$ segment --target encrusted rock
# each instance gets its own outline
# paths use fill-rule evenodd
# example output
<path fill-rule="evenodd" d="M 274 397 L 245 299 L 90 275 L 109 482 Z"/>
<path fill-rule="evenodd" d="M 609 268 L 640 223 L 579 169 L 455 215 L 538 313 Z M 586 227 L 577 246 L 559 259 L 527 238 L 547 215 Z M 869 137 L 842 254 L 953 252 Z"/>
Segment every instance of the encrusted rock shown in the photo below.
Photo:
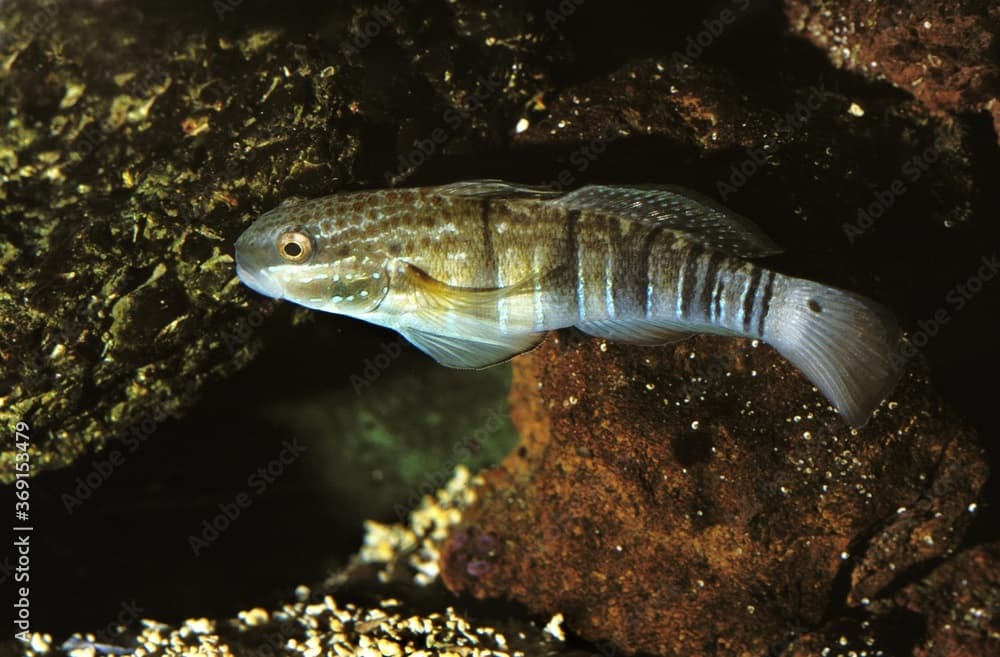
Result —
<path fill-rule="evenodd" d="M 388 22 L 373 15 L 388 4 L 301 5 L 300 11 L 232 0 L 165 7 L 156 2 L 0 2 L 0 207 L 0 423 L 28 422 L 36 431 L 32 460 L 35 472 L 68 464 L 80 455 L 138 431 L 147 437 L 165 418 L 183 413 L 209 385 L 245 366 L 256 352 L 274 306 L 241 286 L 235 276 L 231 245 L 248 222 L 289 195 L 328 195 L 350 178 L 377 187 L 399 182 L 443 150 L 504 135 L 546 71 L 539 52 L 549 38 L 524 36 L 540 29 L 533 15 L 488 3 L 402 3 Z M 0 483 L 13 480 L 14 464 L 6 451 L 0 457 Z M 378 164 L 359 164 L 361 150 L 377 154 Z M 313 30 L 319 24 L 327 38 L 318 44 Z"/>
<path fill-rule="evenodd" d="M 928 109 L 938 114 L 978 111 L 989 111 L 1000 140 L 1000 71 L 996 59 L 996 43 L 1000 35 L 1000 4 L 993 2 L 972 3 L 959 0 L 946 1 L 918 0 L 902 3 L 881 3 L 862 0 L 785 0 L 786 12 L 792 28 L 824 50 L 835 65 L 876 80 L 884 80 L 911 94 Z"/>
<path fill-rule="evenodd" d="M 969 431 L 939 407 L 920 367 L 913 363 L 900 385 L 863 429 L 852 431 L 795 369 L 768 346 L 741 340 L 700 336 L 667 348 L 631 348 L 563 332 L 517 362 L 511 400 L 523 443 L 493 472 L 444 550 L 443 577 L 450 588 L 483 597 L 512 597 L 541 614 L 563 613 L 568 628 L 592 640 L 611 639 L 625 651 L 672 655 L 760 654 L 826 619 L 832 610 L 861 607 L 956 548 L 973 514 L 968 512 L 987 476 L 986 464 Z"/>

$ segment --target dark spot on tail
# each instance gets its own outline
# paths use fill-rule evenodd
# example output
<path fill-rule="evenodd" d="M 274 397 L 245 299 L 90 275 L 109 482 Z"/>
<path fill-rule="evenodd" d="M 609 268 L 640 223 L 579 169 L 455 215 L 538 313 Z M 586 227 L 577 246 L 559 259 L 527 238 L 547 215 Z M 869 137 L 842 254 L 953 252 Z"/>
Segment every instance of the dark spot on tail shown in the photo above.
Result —
<path fill-rule="evenodd" d="M 812 311 L 817 313 L 821 313 L 823 309 L 821 305 L 814 299 L 810 299 L 807 304 L 808 308 Z"/>

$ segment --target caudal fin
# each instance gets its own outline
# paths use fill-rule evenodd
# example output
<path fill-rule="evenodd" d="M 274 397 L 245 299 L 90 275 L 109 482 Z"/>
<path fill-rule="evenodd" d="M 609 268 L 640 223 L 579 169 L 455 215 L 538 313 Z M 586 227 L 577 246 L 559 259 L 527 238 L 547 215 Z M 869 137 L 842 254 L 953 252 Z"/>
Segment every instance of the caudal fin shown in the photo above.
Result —
<path fill-rule="evenodd" d="M 899 376 L 899 362 L 895 357 L 901 335 L 896 321 L 889 311 L 869 299 L 835 288 L 800 279 L 788 278 L 779 313 L 769 314 L 767 331 L 769 342 L 816 386 L 852 426 L 860 426 L 866 423 L 874 410 L 893 388 Z"/>

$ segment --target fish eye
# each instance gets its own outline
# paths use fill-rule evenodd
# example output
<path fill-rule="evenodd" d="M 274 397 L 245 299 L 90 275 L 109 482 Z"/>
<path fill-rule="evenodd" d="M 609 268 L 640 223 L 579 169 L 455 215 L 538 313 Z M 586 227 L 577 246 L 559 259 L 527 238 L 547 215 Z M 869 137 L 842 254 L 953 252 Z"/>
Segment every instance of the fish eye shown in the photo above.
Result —
<path fill-rule="evenodd" d="M 311 256 L 313 247 L 311 238 L 306 233 L 295 231 L 289 231 L 280 235 L 277 241 L 277 248 L 279 253 L 283 259 L 289 262 L 296 263 L 303 262 Z"/>

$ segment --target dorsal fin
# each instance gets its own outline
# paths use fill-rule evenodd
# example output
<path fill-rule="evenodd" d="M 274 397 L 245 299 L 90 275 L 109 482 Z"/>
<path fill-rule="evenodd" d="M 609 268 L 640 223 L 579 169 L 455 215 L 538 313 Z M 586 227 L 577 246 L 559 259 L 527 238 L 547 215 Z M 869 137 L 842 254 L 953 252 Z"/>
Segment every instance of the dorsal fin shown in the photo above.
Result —
<path fill-rule="evenodd" d="M 565 192 L 542 187 L 524 185 L 493 179 L 463 181 L 439 186 L 435 188 L 438 192 L 451 195 L 481 198 L 525 198 L 548 199 L 557 198 L 565 194 Z"/>
<path fill-rule="evenodd" d="M 612 186 L 590 185 L 566 194 L 553 202 L 573 209 L 597 211 L 629 217 L 634 220 L 655 223 L 664 223 L 671 229 L 683 233 L 690 239 L 727 254 L 743 257 L 762 257 L 778 253 L 783 250 L 769 238 L 753 222 L 713 200 L 696 192 L 673 186 Z"/>
<path fill-rule="evenodd" d="M 688 238 L 714 250 L 741 257 L 755 258 L 778 254 L 783 250 L 750 220 L 702 194 L 676 186 L 656 185 L 623 186 L 591 185 L 568 192 L 524 185 L 492 179 L 457 182 L 437 187 L 438 192 L 451 195 L 479 198 L 521 198 L 542 200 L 562 205 L 570 209 L 604 212 L 647 223 L 664 223 L 672 230 L 682 233 Z"/>

